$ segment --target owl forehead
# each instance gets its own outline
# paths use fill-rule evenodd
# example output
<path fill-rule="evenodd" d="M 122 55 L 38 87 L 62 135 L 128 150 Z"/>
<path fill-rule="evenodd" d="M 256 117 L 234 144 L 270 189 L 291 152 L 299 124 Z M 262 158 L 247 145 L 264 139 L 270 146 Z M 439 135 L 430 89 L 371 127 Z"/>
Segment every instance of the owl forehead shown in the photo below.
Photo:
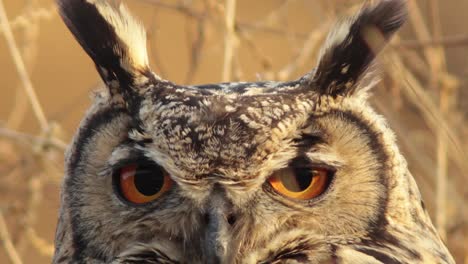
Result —
<path fill-rule="evenodd" d="M 284 86 L 272 92 L 269 86 L 251 85 L 231 86 L 231 89 L 226 89 L 227 83 L 223 88 L 199 90 L 183 89 L 161 96 L 161 94 L 146 96 L 140 104 L 138 116 L 141 129 L 147 139 L 151 139 L 151 143 L 146 146 L 146 150 L 164 164 L 173 164 L 179 170 L 183 170 L 187 173 L 209 174 L 215 172 L 226 174 L 232 173 L 237 175 L 244 174 L 254 177 L 253 168 L 260 170 L 259 163 L 270 158 L 273 153 L 290 152 L 293 147 L 290 141 L 299 136 L 300 130 L 314 111 L 316 103 L 313 96 L 296 92 L 297 86 Z"/>

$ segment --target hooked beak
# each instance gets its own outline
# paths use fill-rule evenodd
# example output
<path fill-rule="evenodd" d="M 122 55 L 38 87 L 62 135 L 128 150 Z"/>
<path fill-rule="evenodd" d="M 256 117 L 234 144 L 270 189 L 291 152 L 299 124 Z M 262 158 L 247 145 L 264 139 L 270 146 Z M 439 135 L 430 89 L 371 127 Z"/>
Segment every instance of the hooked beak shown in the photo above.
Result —
<path fill-rule="evenodd" d="M 228 255 L 228 251 L 232 240 L 232 226 L 235 224 L 236 218 L 232 212 L 232 206 L 223 195 L 215 194 L 210 200 L 208 208 L 208 211 L 205 216 L 207 222 L 207 226 L 205 230 L 205 251 L 207 255 L 208 263 L 224 263 Z"/>

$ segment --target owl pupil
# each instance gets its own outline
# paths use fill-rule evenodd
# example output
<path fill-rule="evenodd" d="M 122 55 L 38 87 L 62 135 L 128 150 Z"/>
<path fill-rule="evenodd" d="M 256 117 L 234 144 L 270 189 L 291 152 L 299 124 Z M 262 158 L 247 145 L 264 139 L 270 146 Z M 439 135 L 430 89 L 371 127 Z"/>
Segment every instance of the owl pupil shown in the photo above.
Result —
<path fill-rule="evenodd" d="M 310 185 L 311 184 L 313 175 L 311 174 L 309 169 L 296 169 L 295 172 L 295 176 L 299 190 L 297 191 L 302 191 L 308 188 Z"/>
<path fill-rule="evenodd" d="M 164 174 L 162 169 L 158 167 L 150 165 L 140 165 L 137 169 L 134 180 L 135 186 L 138 191 L 142 194 L 146 196 L 150 196 L 158 193 L 161 189 L 164 183 Z"/>
<path fill-rule="evenodd" d="M 295 192 L 299 192 L 303 191 L 309 187 L 312 181 L 313 175 L 311 174 L 309 169 L 299 168 L 295 168 L 293 177 L 287 177 L 290 179 L 283 179 L 283 183 L 286 188 L 291 191 Z"/>

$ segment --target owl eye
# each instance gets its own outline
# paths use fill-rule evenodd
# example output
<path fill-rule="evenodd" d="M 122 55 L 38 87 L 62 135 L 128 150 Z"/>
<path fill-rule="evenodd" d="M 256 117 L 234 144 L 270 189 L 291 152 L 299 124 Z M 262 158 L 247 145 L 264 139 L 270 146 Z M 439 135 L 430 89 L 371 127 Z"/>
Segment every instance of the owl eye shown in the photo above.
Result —
<path fill-rule="evenodd" d="M 307 200 L 312 199 L 324 193 L 330 184 L 331 180 L 331 171 L 325 168 L 300 168 L 288 167 L 274 173 L 268 180 L 269 183 L 276 192 L 290 198 L 301 200 Z"/>
<path fill-rule="evenodd" d="M 117 185 L 120 195 L 126 200 L 135 204 L 142 204 L 150 202 L 158 198 L 170 189 L 173 183 L 168 173 L 161 167 L 153 163 L 143 163 L 139 164 L 129 164 L 122 167 L 116 171 L 115 180 L 117 181 Z"/>

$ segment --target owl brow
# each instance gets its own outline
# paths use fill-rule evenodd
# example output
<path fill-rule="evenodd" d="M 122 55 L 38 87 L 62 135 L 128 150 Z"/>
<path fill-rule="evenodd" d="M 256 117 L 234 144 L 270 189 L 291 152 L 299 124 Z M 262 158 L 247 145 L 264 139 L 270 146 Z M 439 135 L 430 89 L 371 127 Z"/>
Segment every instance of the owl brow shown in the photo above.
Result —
<path fill-rule="evenodd" d="M 303 133 L 300 137 L 293 140 L 294 145 L 298 148 L 298 152 L 302 153 L 307 151 L 314 146 L 318 144 L 325 143 L 324 137 L 322 134 L 318 133 Z"/>
<path fill-rule="evenodd" d="M 110 164 L 111 169 L 116 170 L 114 169 L 118 169 L 128 164 L 133 163 L 139 163 L 137 164 L 144 163 L 156 163 L 143 155 L 143 153 L 139 152 L 132 152 L 134 153 L 130 153 L 130 155 L 124 158 L 123 158 L 112 164 Z"/>
<path fill-rule="evenodd" d="M 127 143 L 131 143 L 135 144 L 139 146 L 144 146 L 147 144 L 153 143 L 153 138 L 147 134 L 146 134 L 144 129 L 142 128 L 141 121 L 139 120 L 132 120 L 133 123 L 129 131 L 127 139 Z"/>

